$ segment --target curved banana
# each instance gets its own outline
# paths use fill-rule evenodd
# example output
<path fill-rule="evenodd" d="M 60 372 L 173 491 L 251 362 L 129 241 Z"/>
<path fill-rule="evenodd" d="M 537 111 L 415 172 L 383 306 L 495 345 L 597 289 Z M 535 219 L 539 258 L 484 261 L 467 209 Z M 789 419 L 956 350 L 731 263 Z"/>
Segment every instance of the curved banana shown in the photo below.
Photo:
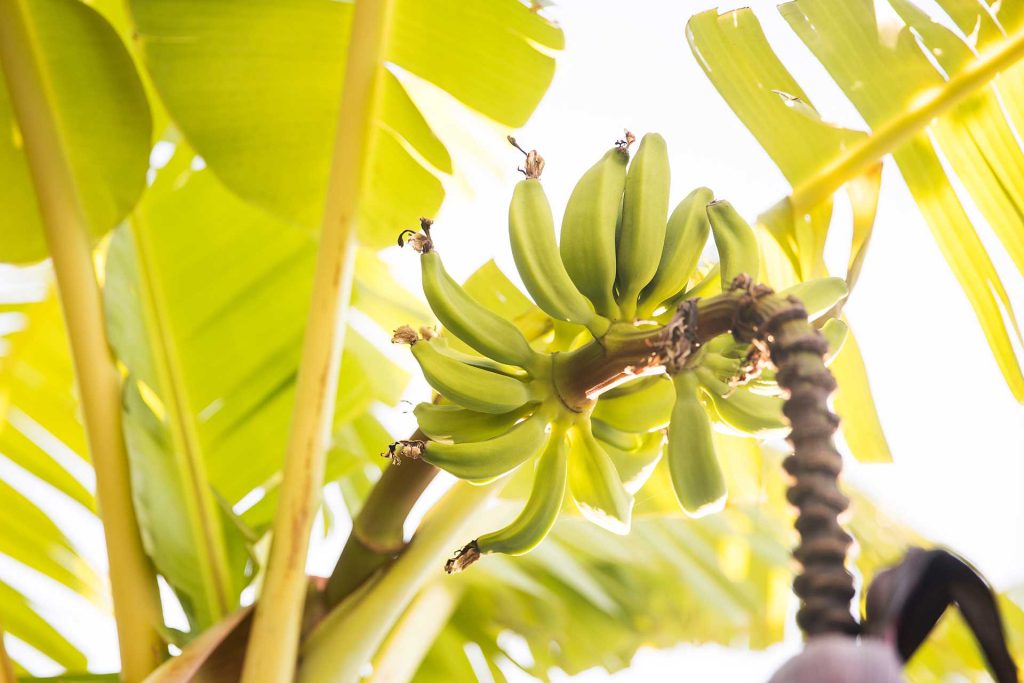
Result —
<path fill-rule="evenodd" d="M 467 344 L 482 354 L 498 362 L 522 367 L 530 371 L 535 370 L 545 359 L 531 348 L 521 332 L 514 324 L 484 307 L 474 299 L 447 273 L 437 252 L 431 249 L 423 253 L 421 257 L 423 291 L 431 308 L 444 327 Z"/>
<path fill-rule="evenodd" d="M 474 411 L 454 405 L 442 405 L 424 402 L 417 405 L 413 412 L 420 430 L 434 441 L 451 441 L 456 443 L 482 441 L 498 436 L 508 431 L 527 410 L 525 406 L 505 414 L 491 414 Z"/>
<path fill-rule="evenodd" d="M 756 236 L 751 228 L 736 211 L 728 201 L 718 200 L 707 205 L 707 212 L 715 242 L 719 254 L 721 287 L 723 291 L 728 290 L 735 277 L 741 274 L 748 274 L 756 283 L 759 271 L 760 254 Z"/>
<path fill-rule="evenodd" d="M 504 375 L 460 362 L 442 353 L 430 341 L 422 340 L 412 344 L 412 352 L 429 384 L 446 398 L 466 408 L 489 414 L 498 414 L 510 412 L 533 400 L 534 386 Z"/>
<path fill-rule="evenodd" d="M 646 434 L 640 437 L 640 443 L 633 449 L 622 449 L 602 438 L 593 429 L 596 438 L 613 463 L 626 491 L 634 495 L 644 485 L 661 459 L 664 440 L 664 433 L 660 430 Z"/>
<path fill-rule="evenodd" d="M 715 450 L 709 417 L 699 398 L 699 381 L 694 371 L 684 371 L 673 376 L 676 395 L 668 436 L 667 459 L 674 490 L 683 510 L 692 517 L 699 517 L 721 510 L 724 506 L 727 494 L 725 483 Z"/>
<path fill-rule="evenodd" d="M 579 510 L 587 519 L 611 532 L 623 535 L 629 532 L 633 502 L 633 497 L 624 487 L 611 459 L 593 436 L 588 421 L 584 419 L 577 422 L 568 432 L 570 446 L 568 472 L 570 492 Z"/>
<path fill-rule="evenodd" d="M 556 429 L 552 434 L 544 451 L 538 459 L 533 486 L 525 506 L 515 520 L 502 529 L 480 536 L 475 542 L 477 551 L 482 554 L 493 552 L 518 555 L 528 552 L 538 545 L 546 536 L 555 522 L 563 504 L 566 488 L 567 475 L 568 441 L 564 438 L 564 434 Z"/>
<path fill-rule="evenodd" d="M 524 380 L 529 380 L 529 373 L 517 366 L 503 364 L 486 357 L 464 352 L 450 347 L 448 335 L 437 335 L 430 338 L 429 342 L 439 353 L 459 362 L 492 372 Z"/>
<path fill-rule="evenodd" d="M 699 367 L 694 370 L 706 395 L 709 397 L 708 408 L 717 421 L 742 436 L 753 436 L 762 438 L 779 434 L 788 430 L 788 424 L 782 413 L 783 400 L 778 397 L 755 394 L 745 387 L 733 388 L 721 381 L 708 369 Z"/>
<path fill-rule="evenodd" d="M 651 280 L 657 271 L 666 236 L 666 221 L 669 205 L 670 171 L 666 142 L 660 134 L 650 133 L 643 137 L 626 175 L 622 209 L 622 218 L 617 247 L 617 276 L 618 298 L 622 319 L 631 320 L 635 316 L 638 298 L 642 290 Z"/>
<path fill-rule="evenodd" d="M 712 351 L 708 351 L 702 358 L 700 362 L 701 366 L 712 371 L 719 380 L 726 382 L 735 377 L 739 374 L 742 363 L 742 359 L 728 357 Z"/>
<path fill-rule="evenodd" d="M 674 393 L 670 381 L 664 376 L 656 376 L 654 381 L 637 391 L 614 398 L 600 397 L 592 415 L 596 418 L 617 429 L 628 432 L 648 432 L 665 427 L 669 421 Z"/>
<path fill-rule="evenodd" d="M 439 442 L 429 442 L 421 456 L 423 460 L 444 470 L 461 479 L 480 484 L 488 483 L 512 471 L 542 450 L 548 440 L 548 415 L 543 411 L 538 411 L 502 435 L 484 441 L 450 444 Z"/>
<path fill-rule="evenodd" d="M 699 259 L 710 230 L 706 207 L 714 198 L 713 192 L 707 188 L 702 187 L 694 190 L 679 203 L 670 216 L 666 228 L 664 245 L 656 272 L 641 294 L 638 306 L 638 314 L 641 318 L 650 316 L 662 303 L 684 290 Z"/>
<path fill-rule="evenodd" d="M 592 303 L 576 288 L 561 259 L 555 235 L 551 208 L 540 181 L 534 178 L 528 178 L 516 184 L 509 209 L 509 230 L 512 254 L 518 271 L 527 290 L 539 307 L 552 318 L 588 327 L 596 338 L 602 336 L 608 329 L 609 321 L 596 313 Z"/>
<path fill-rule="evenodd" d="M 617 317 L 618 307 L 613 296 L 616 274 L 616 231 L 625 183 L 628 149 L 617 146 L 609 151 L 581 177 L 570 196 L 563 217 L 559 249 L 562 261 L 570 277 L 577 287 L 594 305 L 597 312 L 609 319 Z"/>
<path fill-rule="evenodd" d="M 623 451 L 633 451 L 640 448 L 644 440 L 644 435 L 641 433 L 629 432 L 617 429 L 596 418 L 591 418 L 591 424 L 592 432 L 596 438 L 604 444 L 609 445 Z"/>
<path fill-rule="evenodd" d="M 781 296 L 793 296 L 801 301 L 808 314 L 808 318 L 812 321 L 816 320 L 831 310 L 837 304 L 848 296 L 848 289 L 845 280 L 835 277 L 827 277 L 825 278 L 818 278 L 797 284 L 780 292 Z"/>
<path fill-rule="evenodd" d="M 662 377 L 655 375 L 647 375 L 633 378 L 605 391 L 601 394 L 601 398 L 609 400 L 631 394 L 651 387 L 655 382 L 662 381 Z"/>

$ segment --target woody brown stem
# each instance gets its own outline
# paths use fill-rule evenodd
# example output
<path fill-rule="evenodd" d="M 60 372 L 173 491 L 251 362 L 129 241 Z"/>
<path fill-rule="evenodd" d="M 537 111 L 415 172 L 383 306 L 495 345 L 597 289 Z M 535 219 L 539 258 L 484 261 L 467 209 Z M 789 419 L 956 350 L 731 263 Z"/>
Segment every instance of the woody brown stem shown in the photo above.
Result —
<path fill-rule="evenodd" d="M 800 535 L 800 543 L 793 554 L 803 567 L 794 582 L 794 591 L 801 600 L 796 622 L 808 637 L 826 634 L 856 634 L 860 628 L 850 611 L 850 602 L 854 595 L 853 577 L 845 566 L 846 554 L 852 541 L 837 519 L 848 506 L 848 498 L 839 490 L 838 477 L 842 468 L 842 459 L 832 440 L 840 420 L 828 408 L 827 399 L 837 386 L 823 362 L 829 346 L 823 335 L 808 322 L 806 310 L 798 299 L 778 297 L 770 290 L 738 279 L 733 290 L 742 292 L 734 337 L 766 347 L 777 370 L 777 382 L 789 393 L 783 409 L 793 428 L 788 438 L 795 452 L 784 461 L 784 467 L 794 478 L 787 494 L 788 500 L 799 509 L 795 526 Z"/>

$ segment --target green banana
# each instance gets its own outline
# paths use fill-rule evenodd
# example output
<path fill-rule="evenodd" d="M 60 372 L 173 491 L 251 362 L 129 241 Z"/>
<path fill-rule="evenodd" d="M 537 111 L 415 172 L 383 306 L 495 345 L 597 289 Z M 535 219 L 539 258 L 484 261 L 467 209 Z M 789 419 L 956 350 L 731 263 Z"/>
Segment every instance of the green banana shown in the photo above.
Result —
<path fill-rule="evenodd" d="M 624 487 L 611 459 L 593 436 L 588 420 L 581 420 L 569 430 L 570 449 L 568 470 L 569 486 L 573 498 L 582 515 L 601 527 L 618 534 L 627 534 L 630 529 L 633 497 Z"/>
<path fill-rule="evenodd" d="M 808 314 L 809 320 L 814 321 L 830 311 L 837 304 L 848 296 L 848 290 L 845 280 L 835 277 L 828 277 L 824 278 L 818 278 L 797 284 L 780 292 L 781 296 L 793 296 L 801 301 Z"/>
<path fill-rule="evenodd" d="M 704 407 L 699 399 L 699 381 L 694 371 L 684 371 L 673 376 L 676 395 L 669 429 L 667 459 L 674 490 L 683 510 L 692 517 L 700 517 L 720 510 L 724 506 L 727 494 L 725 482 L 715 451 L 710 421 Z"/>
<path fill-rule="evenodd" d="M 720 380 L 707 368 L 698 367 L 694 370 L 704 391 L 709 398 L 708 408 L 718 422 L 742 436 L 766 437 L 778 434 L 780 430 L 789 429 L 782 412 L 783 399 L 754 393 L 745 387 L 731 387 Z"/>
<path fill-rule="evenodd" d="M 423 460 L 450 473 L 458 478 L 481 484 L 490 482 L 512 471 L 542 450 L 548 440 L 548 414 L 540 410 L 502 435 L 483 441 L 452 444 L 430 441 L 421 456 Z"/>
<path fill-rule="evenodd" d="M 640 439 L 639 445 L 631 449 L 622 449 L 605 440 L 600 438 L 594 429 L 594 434 L 603 449 L 611 460 L 627 492 L 634 494 L 644 485 L 661 458 L 664 439 L 664 433 L 660 430 L 643 435 Z"/>
<path fill-rule="evenodd" d="M 718 200 L 707 205 L 707 213 L 718 252 L 720 265 L 720 279 L 722 290 L 727 291 L 735 277 L 741 274 L 748 274 L 756 283 L 759 271 L 760 254 L 756 236 L 751 228 L 736 211 L 728 201 Z"/>
<path fill-rule="evenodd" d="M 611 426 L 599 419 L 591 417 L 591 423 L 592 431 L 595 437 L 604 443 L 623 451 L 632 451 L 640 448 L 644 440 L 644 435 L 641 433 L 629 432 L 620 430 Z"/>
<path fill-rule="evenodd" d="M 638 306 L 638 316 L 649 317 L 663 302 L 684 290 L 699 259 L 710 230 L 706 207 L 713 199 L 713 193 L 710 189 L 702 187 L 694 190 L 679 203 L 669 218 L 666 228 L 664 245 L 656 272 L 648 285 L 643 289 Z"/>
<path fill-rule="evenodd" d="M 421 258 L 423 291 L 431 308 L 444 327 L 480 353 L 498 362 L 521 367 L 533 372 L 545 360 L 542 355 L 532 350 L 524 336 L 514 324 L 482 306 L 465 291 L 445 270 L 439 255 L 433 250 L 423 252 Z"/>
<path fill-rule="evenodd" d="M 609 399 L 601 396 L 592 414 L 596 418 L 619 430 L 630 432 L 646 432 L 665 427 L 669 423 L 673 392 L 671 383 L 665 376 L 657 376 L 655 381 L 632 393 Z"/>
<path fill-rule="evenodd" d="M 577 287 L 594 305 L 598 313 L 608 318 L 616 318 L 619 310 L 613 295 L 616 275 L 616 231 L 625 183 L 628 149 L 617 146 L 609 151 L 583 175 L 571 194 L 563 216 L 560 245 L 561 258 L 570 277 Z"/>
<path fill-rule="evenodd" d="M 660 134 L 651 133 L 644 136 L 627 172 L 623 197 L 621 227 L 617 247 L 617 280 L 618 298 L 622 319 L 632 320 L 636 312 L 637 300 L 642 290 L 655 276 L 666 238 L 666 221 L 669 205 L 670 171 L 666 142 Z"/>
<path fill-rule="evenodd" d="M 602 336 L 608 329 L 609 321 L 596 313 L 592 304 L 574 285 L 561 259 L 556 241 L 551 208 L 540 181 L 534 178 L 528 178 L 516 184 L 509 209 L 509 230 L 512 254 L 518 271 L 527 290 L 539 307 L 554 319 L 574 323 L 588 327 L 596 338 Z"/>
<path fill-rule="evenodd" d="M 602 393 L 600 398 L 609 400 L 629 395 L 642 390 L 650 388 L 653 384 L 663 380 L 659 375 L 647 375 L 630 379 Z"/>
<path fill-rule="evenodd" d="M 413 411 L 421 431 L 434 441 L 470 442 L 486 440 L 507 432 L 527 410 L 525 406 L 505 414 L 491 414 L 474 411 L 454 405 L 441 405 L 433 403 L 419 403 Z"/>
<path fill-rule="evenodd" d="M 562 507 L 566 491 L 568 443 L 563 434 L 556 430 L 552 434 L 544 451 L 538 459 L 533 486 L 525 506 L 515 520 L 500 530 L 480 536 L 475 542 L 477 550 L 482 554 L 493 552 L 517 555 L 527 553 L 541 542 L 553 526 Z"/>
<path fill-rule="evenodd" d="M 464 352 L 450 347 L 447 335 L 436 335 L 429 339 L 429 343 L 440 353 L 459 362 L 492 372 L 524 380 L 529 379 L 529 373 L 516 366 L 503 364 L 486 357 Z"/>
<path fill-rule="evenodd" d="M 463 363 L 442 353 L 430 341 L 422 340 L 412 344 L 412 352 L 429 384 L 446 398 L 466 408 L 490 414 L 500 414 L 510 412 L 533 400 L 534 386 L 504 375 Z"/>
<path fill-rule="evenodd" d="M 700 364 L 701 366 L 713 371 L 714 375 L 723 382 L 727 382 L 739 374 L 743 359 L 733 358 L 710 351 L 702 357 Z"/>

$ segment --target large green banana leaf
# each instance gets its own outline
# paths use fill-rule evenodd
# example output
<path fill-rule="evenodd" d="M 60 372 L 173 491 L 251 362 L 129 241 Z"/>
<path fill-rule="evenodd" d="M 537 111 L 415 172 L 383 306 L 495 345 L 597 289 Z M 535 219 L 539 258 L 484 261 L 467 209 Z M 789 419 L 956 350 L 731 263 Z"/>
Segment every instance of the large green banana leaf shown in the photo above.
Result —
<path fill-rule="evenodd" d="M 214 8 L 202 0 L 130 1 L 144 61 L 170 116 L 213 171 L 232 191 L 288 221 L 308 227 L 319 226 L 343 79 L 353 3 L 324 0 L 221 2 Z M 398 76 L 421 78 L 444 90 L 468 106 L 507 126 L 522 126 L 553 78 L 554 59 L 546 52 L 562 48 L 562 31 L 517 0 L 475 0 L 457 3 L 440 0 L 395 0 L 385 38 L 387 67 L 372 137 L 366 185 L 358 225 L 364 243 L 379 246 L 392 243 L 398 230 L 420 215 L 434 215 L 444 194 L 437 173 L 451 173 L 451 158 L 406 92 Z"/>
<path fill-rule="evenodd" d="M 28 58 L 36 63 L 47 86 L 49 105 L 61 139 L 61 151 L 70 170 L 90 232 L 97 237 L 114 227 L 132 208 L 144 188 L 151 136 L 150 114 L 145 92 L 129 53 L 113 28 L 98 12 L 79 0 L 15 0 L 29 25 L 32 41 Z M 0 129 L 11 132 L 0 137 L 0 206 L 4 206 L 4 225 L 0 242 L 0 262 L 26 263 L 46 257 L 41 220 L 23 142 L 14 117 L 9 89 L 0 69 Z"/>
<path fill-rule="evenodd" d="M 1007 292 L 979 233 L 991 228 L 1016 267 L 1024 273 L 1024 155 L 1018 139 L 1023 115 L 1020 94 L 1024 85 L 1024 20 L 1019 2 L 1002 2 L 990 6 L 981 0 L 937 0 L 948 16 L 938 23 L 908 0 L 887 0 L 902 21 L 881 17 L 873 0 L 796 0 L 779 6 L 780 14 L 828 72 L 871 129 L 867 132 L 842 129 L 822 121 L 810 100 L 771 47 L 754 13 L 748 8 L 722 14 L 712 10 L 693 16 L 688 25 L 689 44 L 708 77 L 791 183 L 794 191 L 762 218 L 804 279 L 823 269 L 821 255 L 830 221 L 832 195 L 845 186 L 853 209 L 854 228 L 848 277 L 855 280 L 869 238 L 877 204 L 880 163 L 890 153 L 949 265 L 973 307 L 998 364 L 1015 398 L 1024 402 L 1024 375 L 1014 348 L 1022 339 Z M 842 386 L 848 376 L 861 368 L 836 368 Z M 976 225 L 964 203 L 969 199 L 981 216 Z"/>
<path fill-rule="evenodd" d="M 270 515 L 287 435 L 302 337 L 310 296 L 317 245 L 311 233 L 293 229 L 234 196 L 207 170 L 195 170 L 191 151 L 182 145 L 168 165 L 161 170 L 127 224 L 115 232 L 107 258 L 105 293 L 111 344 L 126 370 L 125 423 L 137 507 L 144 539 L 159 571 L 178 592 L 197 630 L 207 627 L 237 607 L 239 594 L 253 573 L 247 566 L 247 536 L 231 509 L 258 487 L 263 495 L 259 512 L 248 519 L 262 527 Z M 336 474 L 378 451 L 386 433 L 366 411 L 374 401 L 395 405 L 408 378 L 356 330 L 348 330 L 334 419 L 337 428 L 358 421 L 330 453 L 328 474 Z M 374 320 L 377 302 L 404 308 L 415 322 L 426 317 L 397 285 L 378 289 L 363 311 Z M 367 266 L 360 270 L 381 278 L 384 267 L 366 252 Z M 390 322 L 387 305 L 382 323 Z"/>

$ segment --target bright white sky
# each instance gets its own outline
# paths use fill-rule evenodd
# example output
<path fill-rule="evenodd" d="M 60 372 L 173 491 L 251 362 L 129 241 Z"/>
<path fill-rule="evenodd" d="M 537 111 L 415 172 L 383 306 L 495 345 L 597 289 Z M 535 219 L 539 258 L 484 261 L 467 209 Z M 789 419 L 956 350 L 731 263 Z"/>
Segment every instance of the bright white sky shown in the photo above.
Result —
<path fill-rule="evenodd" d="M 887 168 L 874 240 L 857 290 L 847 308 L 869 368 L 875 397 L 897 462 L 879 467 L 849 464 L 847 476 L 886 509 L 928 537 L 948 545 L 972 561 L 1002 590 L 1024 583 L 1024 410 L 1008 392 L 963 294 L 947 268 L 897 173 Z M 670 144 L 675 202 L 697 185 L 707 185 L 751 219 L 787 193 L 788 185 L 699 70 L 685 41 L 684 26 L 689 14 L 712 6 L 706 1 L 631 0 L 562 0 L 549 11 L 566 29 L 567 49 L 559 55 L 555 81 L 532 120 L 517 136 L 525 147 L 539 149 L 547 161 L 543 182 L 557 214 L 579 176 L 626 127 L 639 135 L 649 131 L 661 132 Z M 414 92 L 440 136 L 451 144 L 458 175 L 447 183 L 449 194 L 435 233 L 449 269 L 461 280 L 491 256 L 512 276 L 514 269 L 507 241 L 507 205 L 520 157 L 503 141 L 507 132 L 466 113 L 446 96 L 421 85 Z M 667 653 L 641 652 L 631 669 L 610 677 L 616 681 L 668 680 L 683 674 L 686 680 L 764 680 L 799 643 L 796 633 L 786 644 L 763 653 L 737 653 L 714 647 L 686 647 Z M 864 125 L 818 64 L 779 19 L 772 0 L 752 0 L 770 38 L 824 117 L 853 128 Z M 89 609 L 70 609 L 58 615 L 92 637 L 79 643 L 103 669 L 116 663 L 111 624 Z M 329 572 L 343 539 L 343 524 L 315 549 L 309 568 Z M 1024 283 L 1004 256 L 995 255 L 1006 284 L 1024 313 Z M 411 289 L 418 292 L 418 273 L 409 271 L 408 253 L 387 254 Z M 831 263 L 845 264 L 848 226 L 830 247 Z M 408 396 L 417 401 L 428 395 L 425 383 L 418 382 Z M 98 529 L 83 529 L 94 550 L 101 547 Z M 604 672 L 592 671 L 577 678 L 582 681 L 610 680 Z M 3 466 L 1 474 L 16 481 L 18 474 Z M 90 554 L 103 566 L 102 553 Z"/>
<path fill-rule="evenodd" d="M 887 166 L 875 234 L 859 284 L 846 309 L 866 358 L 875 399 L 895 458 L 893 465 L 848 465 L 847 479 L 872 495 L 881 506 L 926 536 L 965 555 L 1001 590 L 1024 583 L 1024 411 L 1006 387 L 964 295 L 948 269 L 895 168 Z M 528 125 L 516 135 L 525 148 L 537 148 L 546 159 L 544 184 L 557 216 L 577 179 L 626 127 L 638 135 L 655 130 L 667 138 L 672 164 L 673 203 L 700 184 L 732 202 L 749 220 L 789 192 L 785 180 L 700 71 L 686 44 L 684 26 L 689 15 L 713 6 L 711 1 L 667 2 L 663 0 L 560 0 L 549 12 L 565 28 L 567 48 L 560 56 L 553 85 Z M 502 140 L 506 131 L 478 123 L 438 96 L 424 102 L 430 121 L 444 140 L 470 138 L 455 150 L 476 149 L 475 155 L 455 154 L 456 177 L 434 231 L 452 274 L 462 278 L 492 256 L 509 275 L 515 272 L 507 241 L 507 206 L 520 158 Z M 616 681 L 666 680 L 672 671 L 688 680 L 764 680 L 793 648 L 793 642 L 765 653 L 738 654 L 718 648 L 685 648 L 669 653 L 640 653 L 631 669 L 611 677 Z M 826 119 L 863 130 L 863 121 L 819 65 L 779 18 L 773 0 L 744 2 L 755 9 L 776 49 Z M 1004 255 L 993 255 L 1020 312 L 1024 314 L 1024 282 Z M 827 252 L 841 274 L 848 250 L 849 226 L 841 226 Z M 591 671 L 578 680 L 609 680 L 604 672 Z M 409 273 L 409 287 L 416 287 L 416 273 Z"/>

